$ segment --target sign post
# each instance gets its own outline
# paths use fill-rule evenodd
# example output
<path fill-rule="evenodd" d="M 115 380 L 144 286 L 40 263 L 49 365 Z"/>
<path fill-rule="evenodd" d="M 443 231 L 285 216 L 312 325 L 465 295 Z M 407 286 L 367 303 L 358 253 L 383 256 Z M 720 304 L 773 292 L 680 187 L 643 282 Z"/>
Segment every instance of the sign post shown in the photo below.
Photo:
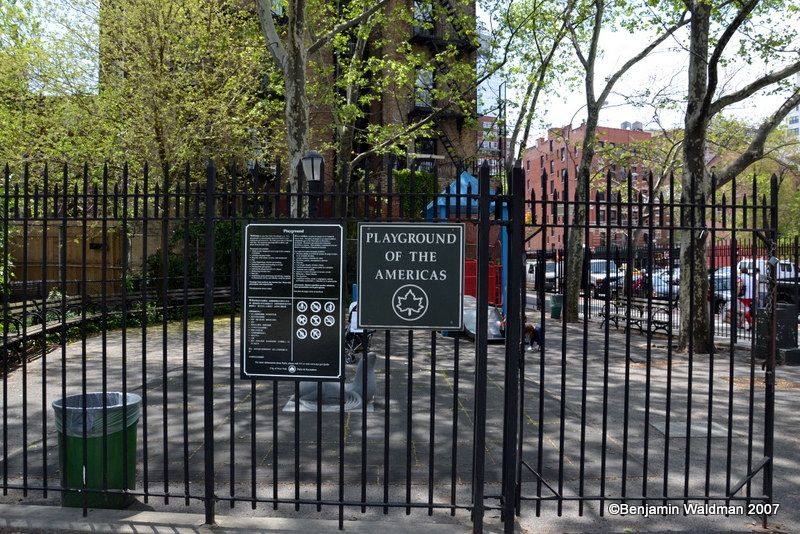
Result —
<path fill-rule="evenodd" d="M 339 380 L 342 375 L 342 316 L 344 261 L 343 227 L 339 224 L 254 223 L 246 226 L 244 234 L 244 299 L 242 323 L 241 377 L 245 379 L 292 379 Z"/>
<path fill-rule="evenodd" d="M 358 278 L 359 284 L 358 311 L 359 328 L 458 330 L 462 329 L 464 269 L 464 225 L 460 223 L 360 223 L 358 229 L 359 248 L 358 261 Z"/>

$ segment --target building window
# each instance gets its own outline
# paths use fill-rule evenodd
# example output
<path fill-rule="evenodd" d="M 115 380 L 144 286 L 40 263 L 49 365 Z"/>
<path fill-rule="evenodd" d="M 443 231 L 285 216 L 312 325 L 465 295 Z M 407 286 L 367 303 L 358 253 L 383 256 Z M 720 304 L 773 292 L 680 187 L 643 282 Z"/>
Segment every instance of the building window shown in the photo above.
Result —
<path fill-rule="evenodd" d="M 793 135 L 800 135 L 800 128 L 792 128 L 794 129 L 789 129 L 789 133 Z"/>
<path fill-rule="evenodd" d="M 550 170 L 549 168 L 551 175 L 554 171 L 554 160 L 550 160 L 550 166 L 549 164 Z"/>
<path fill-rule="evenodd" d="M 418 107 L 424 107 L 428 108 L 432 107 L 432 93 L 434 85 L 434 80 L 433 71 L 424 69 L 418 69 L 416 74 L 415 89 L 415 105 Z"/>
<path fill-rule="evenodd" d="M 552 154 L 553 150 L 553 140 L 549 140 L 549 150 Z"/>
<path fill-rule="evenodd" d="M 435 175 L 435 162 L 431 159 L 424 159 L 425 156 L 435 155 L 436 151 L 437 143 L 435 139 L 427 138 L 419 138 L 415 140 L 415 153 L 423 158 L 416 163 L 418 163 L 417 168 L 421 171 L 427 172 Z"/>
<path fill-rule="evenodd" d="M 436 140 L 431 138 L 419 138 L 415 140 L 415 151 L 419 154 L 433 155 L 436 154 Z"/>
<path fill-rule="evenodd" d="M 530 170 L 530 160 L 526 160 L 526 170 Z"/>
<path fill-rule="evenodd" d="M 561 161 L 565 161 L 566 157 L 566 148 L 561 148 L 560 151 L 560 159 Z"/>
<path fill-rule="evenodd" d="M 789 122 L 789 124 L 796 124 L 800 123 L 800 115 L 796 115 L 798 116 L 794 116 L 790 117 Z"/>
<path fill-rule="evenodd" d="M 541 155 L 540 158 L 540 166 L 543 170 L 545 166 L 545 159 L 544 155 Z"/>

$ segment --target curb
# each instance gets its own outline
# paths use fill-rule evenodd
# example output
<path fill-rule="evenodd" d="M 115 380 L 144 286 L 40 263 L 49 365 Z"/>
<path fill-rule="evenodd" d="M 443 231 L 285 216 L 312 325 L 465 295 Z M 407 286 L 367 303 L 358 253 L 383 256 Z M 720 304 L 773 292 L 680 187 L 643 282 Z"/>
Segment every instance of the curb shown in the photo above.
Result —
<path fill-rule="evenodd" d="M 453 524 L 417 523 L 410 524 L 409 519 L 398 521 L 344 521 L 344 531 L 338 530 L 338 521 L 332 520 L 286 518 L 217 516 L 217 524 L 213 526 L 204 525 L 204 514 L 123 510 L 89 509 L 88 515 L 83 517 L 81 508 L 65 508 L 54 506 L 20 505 L 0 504 L 0 532 L 50 533 L 79 532 L 126 534 L 153 534 L 158 533 L 181 534 L 206 534 L 256 532 L 266 532 L 277 534 L 317 533 L 321 534 L 346 532 L 357 534 L 402 534 L 413 531 L 429 534 L 449 534 L 466 532 L 467 526 Z"/>

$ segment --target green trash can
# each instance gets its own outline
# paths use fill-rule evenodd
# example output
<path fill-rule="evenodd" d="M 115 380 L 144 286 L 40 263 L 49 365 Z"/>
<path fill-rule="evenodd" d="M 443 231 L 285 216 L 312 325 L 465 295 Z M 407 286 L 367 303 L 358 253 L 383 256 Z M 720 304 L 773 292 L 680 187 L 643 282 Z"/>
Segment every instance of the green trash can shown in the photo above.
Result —
<path fill-rule="evenodd" d="M 563 295 L 558 294 L 550 295 L 550 317 L 554 319 L 560 319 L 563 305 Z"/>
<path fill-rule="evenodd" d="M 62 506 L 73 507 L 82 507 L 85 502 L 80 488 L 101 490 L 107 488 L 113 492 L 86 492 L 86 506 L 93 508 L 123 508 L 133 502 L 134 497 L 117 491 L 135 489 L 136 465 L 137 431 L 142 397 L 131 393 L 127 393 L 127 402 L 123 406 L 123 394 L 118 392 L 105 393 L 105 441 L 104 436 L 104 393 L 87 393 L 85 397 L 87 461 L 84 465 L 83 395 L 75 395 L 55 400 L 52 404 L 55 414 L 55 426 L 58 433 L 59 461 L 62 487 L 75 489 L 62 491 Z M 106 469 L 104 486 L 104 440 L 106 444 Z"/>

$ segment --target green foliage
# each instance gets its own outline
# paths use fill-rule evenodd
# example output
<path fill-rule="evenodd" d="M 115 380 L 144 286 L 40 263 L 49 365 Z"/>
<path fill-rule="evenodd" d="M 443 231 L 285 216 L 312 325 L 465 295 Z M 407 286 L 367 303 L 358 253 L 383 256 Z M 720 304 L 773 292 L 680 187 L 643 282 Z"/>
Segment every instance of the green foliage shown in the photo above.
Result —
<path fill-rule="evenodd" d="M 0 5 L 0 160 L 99 162 L 124 158 L 158 163 L 205 160 L 210 153 L 219 159 L 248 158 L 270 151 L 281 142 L 281 127 L 274 122 L 280 115 L 280 93 L 270 89 L 274 73 L 266 60 L 255 17 L 234 0 L 140 0 L 136 2 L 101 2 L 97 0 L 44 0 Z"/>
<path fill-rule="evenodd" d="M 182 224 L 175 226 L 172 231 L 167 263 L 168 289 L 182 289 L 185 279 L 189 288 L 203 287 L 204 281 L 203 265 L 204 227 L 203 223 L 189 223 L 187 232 Z M 239 222 L 229 221 L 221 221 L 216 224 L 215 233 L 215 277 L 217 286 L 226 286 L 231 284 L 231 273 L 238 271 L 242 244 L 242 226 Z M 147 257 L 144 271 L 128 275 L 128 285 L 130 290 L 139 290 L 144 286 L 157 291 L 161 289 L 162 257 L 160 249 Z M 189 253 L 184 257 L 185 250 Z"/>
<path fill-rule="evenodd" d="M 393 171 L 393 175 L 395 191 L 404 195 L 401 200 L 404 217 L 422 218 L 427 204 L 434 200 L 435 196 L 438 192 L 435 176 L 431 173 L 418 170 L 412 173 L 410 169 L 402 169 Z"/>

